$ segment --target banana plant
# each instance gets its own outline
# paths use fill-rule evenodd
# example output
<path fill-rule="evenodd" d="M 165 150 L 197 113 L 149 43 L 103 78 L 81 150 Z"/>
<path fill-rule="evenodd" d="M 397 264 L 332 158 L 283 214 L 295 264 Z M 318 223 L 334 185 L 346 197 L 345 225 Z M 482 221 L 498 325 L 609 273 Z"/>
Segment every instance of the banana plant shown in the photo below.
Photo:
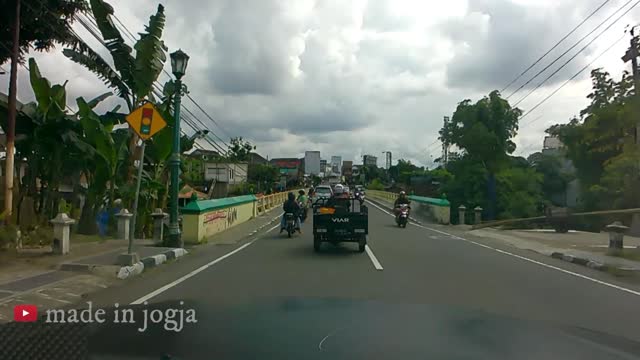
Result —
<path fill-rule="evenodd" d="M 93 233 L 93 217 L 99 209 L 108 187 L 108 202 L 110 207 L 114 202 L 117 180 L 122 169 L 126 164 L 128 156 L 128 149 L 127 145 L 131 136 L 129 131 L 123 129 L 114 131 L 114 117 L 109 115 L 115 113 L 113 111 L 104 116 L 97 115 L 94 110 L 98 103 L 112 95 L 111 93 L 106 93 L 91 101 L 87 102 L 81 97 L 76 100 L 79 110 L 77 115 L 83 131 L 84 139 L 87 143 L 92 144 L 93 150 L 92 155 L 84 158 L 84 173 L 88 183 L 88 198 L 82 213 L 80 232 L 87 233 Z"/>
<path fill-rule="evenodd" d="M 91 9 L 105 44 L 113 60 L 115 70 L 110 67 L 108 63 L 81 40 L 77 39 L 73 46 L 63 50 L 63 54 L 71 60 L 84 66 L 98 76 L 107 85 L 117 91 L 119 96 L 124 100 L 131 112 L 142 100 L 151 96 L 154 84 L 163 68 L 166 58 L 167 48 L 162 40 L 162 34 L 165 24 L 164 6 L 158 5 L 156 14 L 151 16 L 149 21 L 133 48 L 127 45 L 119 30 L 115 27 L 112 17 L 114 13 L 113 7 L 103 0 L 90 0 Z M 135 57 L 132 53 L 135 48 Z"/>
<path fill-rule="evenodd" d="M 29 167 L 27 182 L 32 193 L 35 188 L 36 177 L 40 179 L 42 184 L 46 185 L 47 192 L 42 191 L 41 208 L 48 217 L 54 216 L 57 208 L 58 195 L 58 189 L 64 177 L 78 175 L 81 169 L 77 159 L 93 152 L 92 147 L 81 139 L 82 130 L 79 123 L 74 119 L 74 115 L 67 112 L 65 87 L 67 83 L 52 85 L 49 80 L 42 76 L 35 60 L 32 57 L 29 61 L 30 81 L 37 103 L 36 112 L 31 125 L 33 130 L 32 134 L 23 140 L 29 148 L 24 154 L 27 159 Z"/>

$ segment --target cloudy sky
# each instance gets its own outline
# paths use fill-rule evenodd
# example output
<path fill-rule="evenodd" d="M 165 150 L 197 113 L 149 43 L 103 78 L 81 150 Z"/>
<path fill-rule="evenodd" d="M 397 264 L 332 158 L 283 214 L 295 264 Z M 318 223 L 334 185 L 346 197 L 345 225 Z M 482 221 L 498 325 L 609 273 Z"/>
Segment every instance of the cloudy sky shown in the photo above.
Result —
<path fill-rule="evenodd" d="M 475 101 L 495 89 L 501 90 L 605 0 L 358 0 L 162 0 L 166 8 L 167 24 L 164 39 L 171 52 L 180 47 L 192 57 L 185 80 L 193 97 L 222 127 L 216 126 L 187 99 L 183 104 L 212 131 L 227 141 L 230 136 L 243 136 L 258 146 L 259 153 L 270 158 L 300 156 L 307 150 L 319 150 L 327 160 L 333 154 L 359 163 L 363 154 L 382 156 L 381 151 L 392 151 L 394 159 L 404 158 L 423 165 L 440 156 L 440 146 L 436 139 L 443 117 L 452 115 L 458 102 L 468 98 Z M 545 128 L 553 124 L 566 122 L 585 106 L 590 84 L 587 70 L 521 121 L 517 154 L 531 153 L 541 147 Z M 526 112 L 623 36 L 626 25 L 640 22 L 639 5 L 617 22 L 590 46 L 518 106 Z M 78 96 L 90 97 L 106 92 L 106 87 L 89 72 L 66 59 L 57 50 L 47 54 L 35 54 L 43 73 L 54 82 L 68 80 L 69 104 Z M 531 71 L 503 93 L 509 95 L 623 5 L 628 4 L 618 15 L 637 1 L 610 0 L 599 12 Z M 137 34 L 157 7 L 158 0 L 111 0 L 117 16 L 132 33 Z M 618 78 L 625 66 L 620 59 L 629 44 L 626 37 L 593 63 L 592 67 L 603 67 Z M 513 105 L 615 20 L 617 15 L 549 69 L 509 99 Z M 21 68 L 19 90 L 20 101 L 28 101 L 33 98 L 25 71 Z M 76 23 L 78 31 L 90 45 L 108 58 L 106 50 L 83 28 Z M 103 105 L 103 110 L 117 102 L 115 98 Z M 5 75 L 0 77 L 3 88 L 8 89 Z"/>

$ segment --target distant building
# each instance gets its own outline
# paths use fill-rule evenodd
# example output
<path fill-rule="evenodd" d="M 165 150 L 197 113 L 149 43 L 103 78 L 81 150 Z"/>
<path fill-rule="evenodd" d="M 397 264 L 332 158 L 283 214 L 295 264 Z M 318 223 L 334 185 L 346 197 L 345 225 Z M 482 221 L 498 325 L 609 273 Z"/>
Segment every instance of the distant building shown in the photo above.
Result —
<path fill-rule="evenodd" d="M 238 162 L 234 163 L 224 162 L 215 162 L 210 160 L 204 163 L 205 172 L 204 173 L 204 180 L 213 184 L 213 189 L 209 189 L 213 198 L 218 198 L 227 197 L 231 187 L 247 181 L 248 167 L 249 166 L 248 162 Z"/>
<path fill-rule="evenodd" d="M 340 156 L 332 156 L 331 159 L 331 167 L 330 171 L 332 175 L 340 176 L 341 174 L 342 157 Z"/>
<path fill-rule="evenodd" d="M 306 175 L 318 175 L 322 172 L 321 167 L 320 151 L 305 151 L 305 157 L 304 166 Z"/>
<path fill-rule="evenodd" d="M 342 166 L 342 174 L 348 181 L 350 180 L 352 176 L 352 172 L 353 162 L 351 161 L 343 161 Z"/>
<path fill-rule="evenodd" d="M 192 148 L 194 149 L 190 152 L 187 152 L 186 155 L 190 157 L 200 159 L 204 161 L 212 160 L 220 155 L 217 151 Z"/>
<path fill-rule="evenodd" d="M 376 166 L 377 168 L 377 157 L 372 155 L 364 155 L 363 158 L 363 164 L 366 166 Z"/>
<path fill-rule="evenodd" d="M 270 160 L 270 164 L 274 166 L 279 169 L 280 174 L 284 176 L 289 180 L 297 180 L 302 179 L 304 175 L 303 160 L 296 158 L 275 158 Z"/>
<path fill-rule="evenodd" d="M 385 170 L 389 170 L 392 165 L 392 154 L 390 151 L 386 151 L 385 154 Z"/>
<path fill-rule="evenodd" d="M 321 159 L 320 162 L 320 172 L 323 173 L 327 173 L 328 167 L 327 160 L 325 159 Z"/>
<path fill-rule="evenodd" d="M 252 152 L 252 153 L 249 154 L 249 164 L 267 164 L 269 161 L 260 155 Z"/>

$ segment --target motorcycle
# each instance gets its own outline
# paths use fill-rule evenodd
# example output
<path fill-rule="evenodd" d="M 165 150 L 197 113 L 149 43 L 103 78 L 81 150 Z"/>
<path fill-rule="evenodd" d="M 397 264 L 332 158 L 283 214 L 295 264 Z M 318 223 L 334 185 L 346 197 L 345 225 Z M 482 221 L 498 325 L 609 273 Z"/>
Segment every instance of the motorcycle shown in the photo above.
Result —
<path fill-rule="evenodd" d="M 408 222 L 410 209 L 409 205 L 405 204 L 401 204 L 399 207 L 398 212 L 396 216 L 396 222 L 399 227 L 406 228 L 406 226 Z"/>
<path fill-rule="evenodd" d="M 363 192 L 358 192 L 355 194 L 355 198 L 359 201 L 360 206 L 364 205 L 365 195 Z"/>
<path fill-rule="evenodd" d="M 289 239 L 295 231 L 295 219 L 294 214 L 290 213 L 286 213 L 285 216 L 285 226 Z"/>
<path fill-rule="evenodd" d="M 301 209 L 301 213 L 300 215 L 301 221 L 303 224 L 307 217 L 308 208 L 308 204 L 305 204 L 299 203 L 299 205 Z"/>

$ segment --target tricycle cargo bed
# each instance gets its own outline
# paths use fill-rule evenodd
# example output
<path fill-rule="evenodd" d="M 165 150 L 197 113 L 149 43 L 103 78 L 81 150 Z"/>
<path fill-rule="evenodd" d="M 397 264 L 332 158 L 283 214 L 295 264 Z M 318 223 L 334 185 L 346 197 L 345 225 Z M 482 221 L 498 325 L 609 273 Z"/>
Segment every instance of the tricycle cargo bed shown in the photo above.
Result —
<path fill-rule="evenodd" d="M 366 214 L 354 213 L 347 213 L 345 214 L 315 214 L 313 220 L 314 234 L 322 234 L 331 237 L 335 236 L 346 237 L 350 235 L 358 236 L 359 235 L 368 234 L 368 218 Z"/>

